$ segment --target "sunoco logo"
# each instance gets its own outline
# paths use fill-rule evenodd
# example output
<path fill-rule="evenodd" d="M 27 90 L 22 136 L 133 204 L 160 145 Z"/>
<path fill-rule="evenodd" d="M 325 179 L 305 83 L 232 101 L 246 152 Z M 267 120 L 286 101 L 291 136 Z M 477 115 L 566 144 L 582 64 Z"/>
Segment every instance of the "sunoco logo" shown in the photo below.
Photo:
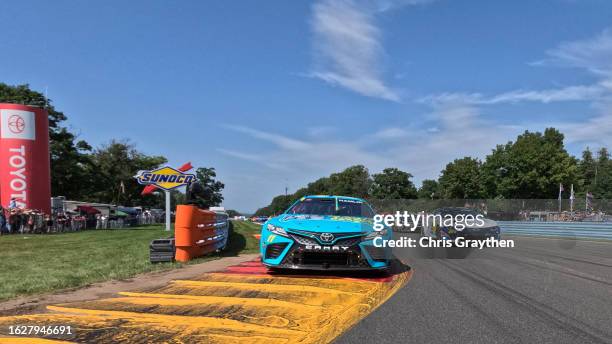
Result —
<path fill-rule="evenodd" d="M 170 167 L 166 166 L 150 171 L 140 171 L 135 177 L 140 185 L 154 185 L 159 188 L 166 190 L 170 190 L 194 182 L 197 177 L 193 174 L 187 174 Z"/>

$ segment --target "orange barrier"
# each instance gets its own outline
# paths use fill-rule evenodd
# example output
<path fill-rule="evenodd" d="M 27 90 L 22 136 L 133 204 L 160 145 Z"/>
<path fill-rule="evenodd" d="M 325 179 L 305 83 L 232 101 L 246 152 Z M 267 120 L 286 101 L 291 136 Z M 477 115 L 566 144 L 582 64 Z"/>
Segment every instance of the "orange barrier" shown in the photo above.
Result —
<path fill-rule="evenodd" d="M 175 233 L 175 244 L 176 248 L 175 259 L 181 262 L 186 262 L 192 259 L 224 248 L 227 243 L 229 226 L 226 214 L 219 214 L 212 211 L 199 209 L 198 207 L 190 205 L 178 205 L 176 210 Z"/>

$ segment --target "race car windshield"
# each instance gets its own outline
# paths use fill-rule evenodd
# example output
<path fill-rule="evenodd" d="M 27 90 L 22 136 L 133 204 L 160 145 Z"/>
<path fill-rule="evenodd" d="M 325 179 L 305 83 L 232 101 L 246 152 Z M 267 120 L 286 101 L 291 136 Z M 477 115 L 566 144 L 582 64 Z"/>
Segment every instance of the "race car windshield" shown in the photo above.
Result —
<path fill-rule="evenodd" d="M 339 199 L 336 205 L 336 199 L 331 198 L 327 199 L 323 199 L 307 198 L 293 205 L 287 212 L 289 214 L 297 214 L 331 216 L 340 216 L 359 217 L 372 218 L 374 214 L 370 207 L 366 204 L 360 201 Z"/>
<path fill-rule="evenodd" d="M 475 209 L 471 208 L 442 208 L 437 210 L 433 212 L 437 214 L 448 215 L 473 215 L 475 216 L 481 214 L 480 212 Z"/>

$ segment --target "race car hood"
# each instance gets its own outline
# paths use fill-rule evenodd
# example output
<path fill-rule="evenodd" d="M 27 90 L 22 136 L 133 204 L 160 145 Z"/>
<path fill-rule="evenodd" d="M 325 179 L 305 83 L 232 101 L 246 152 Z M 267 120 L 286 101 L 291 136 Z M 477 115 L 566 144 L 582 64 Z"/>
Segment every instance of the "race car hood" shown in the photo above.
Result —
<path fill-rule="evenodd" d="M 272 219 L 270 222 L 275 225 L 291 230 L 291 229 L 298 230 L 321 233 L 329 232 L 334 233 L 346 233 L 363 232 L 368 233 L 372 231 L 373 220 L 369 218 L 350 217 L 338 216 L 304 215 L 291 215 L 285 214 Z"/>
<path fill-rule="evenodd" d="M 469 229 L 475 229 L 488 228 L 497 226 L 497 222 L 493 220 L 485 218 L 484 220 L 483 218 L 484 224 L 481 226 L 471 226 L 465 228 Z"/>

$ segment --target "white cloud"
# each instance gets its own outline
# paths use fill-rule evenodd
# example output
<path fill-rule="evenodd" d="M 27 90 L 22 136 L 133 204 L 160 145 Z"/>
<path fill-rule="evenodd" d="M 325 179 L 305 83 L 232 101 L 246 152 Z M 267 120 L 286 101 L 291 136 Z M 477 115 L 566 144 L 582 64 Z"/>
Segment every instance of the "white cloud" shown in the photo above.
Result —
<path fill-rule="evenodd" d="M 415 176 L 416 180 L 420 180 L 428 178 L 437 178 L 438 174 L 447 164 L 455 159 L 470 156 L 483 159 L 497 144 L 504 143 L 516 136 L 521 130 L 506 128 L 500 126 L 493 122 L 486 121 L 478 108 L 465 104 L 444 104 L 435 107 L 429 117 L 435 121 L 437 125 L 434 130 L 416 131 L 410 139 L 393 148 L 397 163 Z"/>
<path fill-rule="evenodd" d="M 548 90 L 536 92 L 544 102 L 572 100 L 579 100 L 590 101 L 590 105 L 597 111 L 597 115 L 577 121 L 569 122 L 559 122 L 551 125 L 562 131 L 565 135 L 567 143 L 574 143 L 587 144 L 593 146 L 612 146 L 612 32 L 609 28 L 599 34 L 587 39 L 561 43 L 556 48 L 546 51 L 549 58 L 538 62 L 536 65 L 543 66 L 560 66 L 584 69 L 599 79 L 591 85 L 581 86 L 574 86 L 556 90 Z M 529 94 L 523 94 L 523 100 L 533 100 L 537 96 Z M 497 99 L 504 99 L 498 95 Z"/>
<path fill-rule="evenodd" d="M 595 74 L 603 75 L 608 78 L 612 76 L 612 31 L 607 29 L 593 38 L 582 40 L 566 42 L 562 43 L 554 49 L 547 51 L 550 58 L 536 63 L 538 65 L 557 65 L 581 68 L 586 69 Z"/>
<path fill-rule="evenodd" d="M 250 128 L 242 126 L 234 125 L 224 125 L 225 128 L 244 133 L 256 138 L 270 142 L 288 150 L 303 150 L 311 148 L 309 144 L 303 141 L 298 140 L 279 135 L 274 134 Z"/>
<path fill-rule="evenodd" d="M 558 123 L 557 127 L 566 134 L 567 141 L 585 143 L 593 146 L 612 146 L 612 32 L 609 28 L 597 35 L 588 39 L 561 43 L 557 48 L 547 51 L 550 59 L 542 61 L 541 65 L 565 66 L 585 69 L 597 77 L 599 81 L 590 87 L 593 94 L 598 93 L 592 100 L 591 105 L 598 111 L 598 115 L 575 123 Z"/>
<path fill-rule="evenodd" d="M 531 102 L 549 103 L 554 102 L 577 101 L 599 101 L 612 94 L 612 31 L 608 29 L 592 38 L 583 40 L 564 42 L 557 47 L 546 52 L 550 58 L 530 63 L 534 66 L 561 66 L 585 69 L 600 79 L 591 85 L 574 85 L 560 88 L 539 90 L 525 90 L 521 89 L 490 96 L 486 96 L 481 93 L 467 93 L 455 92 L 430 95 L 417 99 L 417 102 L 433 104 L 441 104 L 454 102 L 459 103 L 479 105 L 486 105 L 506 103 Z"/>
<path fill-rule="evenodd" d="M 480 93 L 474 93 L 452 92 L 443 92 L 445 93 L 432 94 L 416 99 L 416 102 L 434 105 L 454 103 L 467 104 L 476 104 L 482 100 L 484 96 Z"/>
<path fill-rule="evenodd" d="M 309 136 L 315 137 L 319 137 L 334 134 L 337 130 L 337 128 L 329 126 L 317 126 L 313 127 L 307 128 L 307 132 Z"/>
<path fill-rule="evenodd" d="M 369 5 L 374 7 L 378 12 L 383 12 L 395 9 L 401 7 L 409 5 L 416 5 L 427 4 L 432 2 L 435 0 L 370 0 L 364 2 Z"/>
<path fill-rule="evenodd" d="M 241 190 L 253 188 L 253 180 L 258 180 L 257 192 L 269 194 L 258 196 L 268 200 L 280 193 L 279 186 L 285 178 L 290 178 L 289 184 L 301 187 L 316 179 L 356 164 L 363 164 L 375 173 L 386 167 L 397 167 L 413 174 L 417 183 L 426 178 L 436 178 L 447 163 L 465 156 L 471 156 L 483 159 L 498 144 L 513 140 L 525 130 L 541 131 L 550 126 L 558 128 L 565 134 L 567 144 L 579 145 L 581 150 L 586 143 L 593 147 L 612 144 L 612 72 L 605 57 L 612 48 L 608 44 L 612 34 L 606 31 L 596 38 L 584 41 L 564 43 L 547 53 L 555 62 L 589 70 L 598 79 L 592 84 L 537 90 L 516 90 L 493 95 L 485 95 L 481 93 L 444 93 L 417 100 L 431 105 L 431 113 L 418 117 L 423 119 L 417 128 L 408 119 L 397 127 L 387 127 L 354 137 L 317 135 L 325 132 L 328 128 L 310 128 L 308 139 L 297 139 L 256 129 L 239 126 L 224 126 L 229 129 L 272 144 L 271 149 L 257 152 L 258 159 L 252 159 L 254 154 L 223 149 L 218 151 L 235 158 L 252 161 L 258 160 L 262 168 L 253 170 L 250 181 L 236 180 L 234 185 Z M 588 101 L 599 115 L 569 121 L 549 122 L 536 122 L 532 119 L 499 125 L 487 111 L 494 110 L 483 105 L 529 102 L 551 103 L 562 101 Z M 345 74 L 346 78 L 359 79 L 358 68 L 370 67 L 368 63 L 352 61 L 347 47 L 339 46 L 340 54 L 322 67 L 335 69 L 330 73 Z M 374 47 L 380 54 L 379 33 L 377 27 L 370 27 L 370 36 L 357 35 L 354 40 L 364 40 L 364 46 Z M 329 21 L 338 20 L 338 30 L 349 26 L 339 25 L 341 18 L 328 18 Z M 388 90 L 380 80 L 380 74 L 370 74 L 383 85 L 383 90 Z M 347 33 L 337 34 L 336 39 L 356 31 L 348 29 Z M 338 2 L 344 6 L 355 6 L 350 2 Z M 339 3 L 326 1 L 322 3 L 331 6 Z M 552 64 L 550 59 L 540 64 Z M 352 68 L 339 66 L 341 62 Z M 373 35 L 376 39 L 368 40 Z M 378 93 L 378 98 L 385 98 Z M 375 95 L 359 92 L 371 96 Z"/>
<path fill-rule="evenodd" d="M 596 111 L 597 115 L 574 122 L 566 122 L 556 123 L 554 126 L 558 128 L 565 134 L 567 142 L 574 143 L 579 143 L 583 146 L 587 145 L 591 147 L 598 147 L 603 146 L 612 147 L 612 93 L 606 97 L 599 100 L 591 104 Z"/>
<path fill-rule="evenodd" d="M 571 86 L 563 88 L 533 91 L 525 90 L 518 90 L 500 94 L 489 99 L 486 99 L 484 103 L 492 104 L 501 103 L 514 103 L 524 101 L 540 102 L 545 103 L 565 101 L 580 101 L 593 100 L 599 98 L 602 94 L 604 90 L 600 85 L 590 85 L 584 86 L 580 85 L 578 86 Z"/>
<path fill-rule="evenodd" d="M 371 173 L 376 173 L 387 167 L 397 167 L 414 175 L 414 181 L 418 184 L 424 179 L 437 178 L 439 173 L 447 164 L 455 159 L 470 156 L 483 159 L 498 145 L 513 140 L 525 130 L 541 131 L 550 126 L 560 129 L 566 136 L 566 143 L 589 144 L 593 147 L 607 144 L 612 146 L 612 113 L 587 119 L 554 123 L 538 123 L 531 121 L 502 126 L 476 106 L 467 104 L 449 103 L 434 106 L 432 112 L 421 117 L 433 122 L 436 126 L 418 130 L 408 124 L 403 127 L 391 127 L 355 137 L 329 138 L 321 137 L 305 140 L 296 140 L 279 134 L 246 127 L 225 126 L 229 129 L 242 133 L 256 140 L 272 143 L 272 148 L 248 152 L 246 147 L 240 150 L 216 149 L 227 156 L 259 164 L 262 168 L 249 169 L 249 179 L 236 178 L 231 185 L 237 190 L 252 190 L 262 204 L 254 203 L 260 206 L 282 192 L 282 188 L 286 182 L 295 187 L 301 187 L 319 178 L 341 170 L 352 165 L 361 164 L 370 169 Z M 287 141 L 297 141 L 301 144 L 287 144 Z"/>
<path fill-rule="evenodd" d="M 283 170 L 287 169 L 285 166 L 269 162 L 264 158 L 256 154 L 249 154 L 232 150 L 217 148 L 216 150 L 221 153 L 228 156 L 262 165 L 268 167 L 272 169 Z"/>
<path fill-rule="evenodd" d="M 329 138 L 322 137 L 299 141 L 299 145 L 287 145 L 286 140 L 295 140 L 272 132 L 266 132 L 253 128 L 225 126 L 229 129 L 240 132 L 256 140 L 274 143 L 270 149 L 251 153 L 225 149 L 218 149 L 218 151 L 231 157 L 259 163 L 264 168 L 253 169 L 251 177 L 256 178 L 266 184 L 275 185 L 276 189 L 271 188 L 267 200 L 278 194 L 278 185 L 284 178 L 289 178 L 289 184 L 301 187 L 319 178 L 344 169 L 352 165 L 361 164 L 369 168 L 373 174 L 387 167 L 397 167 L 413 174 L 417 183 L 426 178 L 435 178 L 448 162 L 468 155 L 483 158 L 496 144 L 506 142 L 524 129 L 504 128 L 483 120 L 477 108 L 466 105 L 443 105 L 435 108 L 433 112 L 425 116 L 437 125 L 420 130 L 409 125 L 402 127 L 391 127 L 355 137 Z M 234 187 L 242 190 L 251 187 L 240 183 L 252 183 L 249 181 L 234 181 Z"/>
<path fill-rule="evenodd" d="M 423 97 L 417 100 L 419 102 L 433 104 L 458 103 L 478 105 L 489 105 L 505 103 L 532 102 L 549 103 L 553 102 L 574 101 L 593 101 L 601 98 L 608 90 L 603 84 L 595 84 L 593 85 L 586 85 L 570 86 L 556 89 L 536 90 L 516 90 L 487 97 L 480 93 L 444 93 Z"/>
<path fill-rule="evenodd" d="M 612 113 L 607 113 L 605 114 L 599 115 L 583 121 L 571 123 L 560 123 L 556 125 L 565 135 L 568 142 L 586 143 L 587 145 L 594 146 L 603 146 L 612 147 Z"/>
<path fill-rule="evenodd" d="M 439 104 L 425 117 L 437 125 L 428 129 L 418 130 L 409 126 L 398 128 L 392 127 L 366 134 L 368 140 L 361 140 L 363 136 L 334 139 L 321 137 L 303 141 L 303 145 L 286 145 L 284 141 L 293 139 L 274 133 L 243 127 L 240 132 L 256 140 L 274 143 L 270 149 L 251 151 L 244 147 L 240 151 L 224 149 L 216 150 L 228 156 L 258 164 L 261 168 L 248 169 L 248 178 L 240 175 L 232 179 L 230 186 L 242 195 L 239 200 L 228 199 L 228 205 L 232 202 L 262 206 L 275 196 L 282 193 L 284 185 L 288 183 L 291 192 L 317 179 L 356 164 L 363 164 L 374 174 L 386 167 L 397 167 L 414 175 L 414 181 L 418 184 L 424 179 L 437 178 L 441 170 L 454 159 L 470 156 L 484 159 L 497 145 L 513 140 L 525 130 L 542 131 L 550 125 L 559 129 L 566 135 L 566 143 L 588 144 L 592 147 L 612 144 L 612 114 L 594 117 L 585 121 L 578 120 L 553 123 L 538 123 L 531 121 L 507 125 L 500 125 L 481 109 L 471 104 Z"/>
<path fill-rule="evenodd" d="M 297 173 L 317 174 L 324 171 L 333 172 L 347 167 L 354 164 L 362 164 L 375 167 L 383 166 L 384 159 L 375 154 L 363 150 L 357 141 L 339 141 L 315 139 L 311 142 L 295 140 L 278 134 L 244 127 L 238 127 L 226 126 L 226 128 L 244 133 L 253 138 L 273 143 L 275 147 L 269 151 L 250 154 L 222 149 L 217 149 L 222 153 L 247 160 L 252 156 L 257 156 L 274 166 L 290 170 Z"/>
<path fill-rule="evenodd" d="M 410 131 L 403 128 L 393 127 L 388 128 L 382 129 L 376 132 L 372 135 L 374 138 L 383 139 L 395 139 L 408 137 L 411 133 Z"/>
<path fill-rule="evenodd" d="M 363 95 L 397 102 L 401 100 L 397 92 L 385 84 L 381 67 L 384 51 L 381 42 L 381 30 L 376 26 L 374 15 L 376 11 L 373 7 L 347 0 L 323 0 L 313 5 L 313 16 L 311 22 L 313 33 L 313 44 L 315 52 L 315 66 L 309 75 L 331 84 L 340 86 Z"/>

